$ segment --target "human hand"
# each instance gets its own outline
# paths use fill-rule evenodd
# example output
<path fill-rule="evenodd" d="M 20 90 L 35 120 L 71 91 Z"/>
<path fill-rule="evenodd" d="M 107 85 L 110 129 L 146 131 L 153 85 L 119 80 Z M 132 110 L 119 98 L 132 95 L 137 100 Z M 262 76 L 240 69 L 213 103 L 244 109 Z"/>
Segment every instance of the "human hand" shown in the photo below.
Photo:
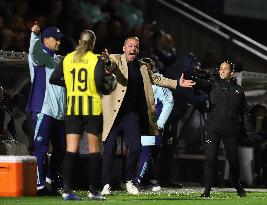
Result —
<path fill-rule="evenodd" d="M 110 62 L 109 61 L 109 55 L 110 55 L 107 49 L 105 48 L 103 52 L 102 53 L 101 57 L 104 61 L 106 63 Z"/>
<path fill-rule="evenodd" d="M 184 79 L 184 75 L 183 72 L 180 78 L 179 83 L 180 87 L 191 87 L 197 83 L 193 82 L 195 81 L 189 80 Z"/>
<path fill-rule="evenodd" d="M 37 35 L 40 35 L 41 31 L 40 33 L 40 27 L 37 21 L 36 20 L 33 26 L 32 25 L 31 31 Z"/>

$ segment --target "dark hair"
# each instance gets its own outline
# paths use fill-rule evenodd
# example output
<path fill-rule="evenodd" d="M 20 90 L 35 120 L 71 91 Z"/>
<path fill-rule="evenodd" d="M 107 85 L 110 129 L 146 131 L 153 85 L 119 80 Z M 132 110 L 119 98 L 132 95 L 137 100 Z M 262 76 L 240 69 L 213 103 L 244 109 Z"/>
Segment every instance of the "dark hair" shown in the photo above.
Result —
<path fill-rule="evenodd" d="M 235 63 L 234 65 L 231 61 L 227 60 L 225 60 L 224 59 L 223 64 L 224 62 L 230 65 L 230 69 L 233 73 L 235 68 Z"/>

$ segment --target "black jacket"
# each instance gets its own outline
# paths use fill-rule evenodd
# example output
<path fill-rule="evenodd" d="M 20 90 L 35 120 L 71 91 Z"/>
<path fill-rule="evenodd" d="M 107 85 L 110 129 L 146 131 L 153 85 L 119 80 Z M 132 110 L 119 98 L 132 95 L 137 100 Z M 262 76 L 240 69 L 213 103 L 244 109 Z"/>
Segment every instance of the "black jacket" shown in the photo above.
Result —
<path fill-rule="evenodd" d="M 241 135 L 243 131 L 248 132 L 253 131 L 251 121 L 249 115 L 249 107 L 246 100 L 242 87 L 238 85 L 235 78 L 231 78 L 230 80 L 223 80 L 217 75 L 212 77 L 209 81 L 208 91 L 209 97 L 209 108 L 207 112 L 207 119 L 205 125 L 206 130 L 212 132 L 223 135 L 237 137 Z"/>

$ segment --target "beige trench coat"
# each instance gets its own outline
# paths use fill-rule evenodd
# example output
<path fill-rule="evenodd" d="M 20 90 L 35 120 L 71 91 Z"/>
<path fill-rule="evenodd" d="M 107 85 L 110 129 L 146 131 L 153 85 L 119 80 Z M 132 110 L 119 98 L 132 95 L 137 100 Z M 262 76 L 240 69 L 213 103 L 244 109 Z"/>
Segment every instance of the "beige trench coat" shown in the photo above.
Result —
<path fill-rule="evenodd" d="M 103 117 L 103 129 L 102 140 L 105 141 L 112 127 L 117 115 L 127 90 L 128 68 L 125 56 L 125 54 L 119 55 L 121 54 L 110 54 L 111 65 L 106 68 L 109 72 L 111 72 L 116 75 L 117 79 L 117 85 L 114 91 L 112 91 L 110 95 L 105 95 L 102 97 Z M 147 64 L 141 61 L 140 62 L 140 66 L 141 74 L 143 79 L 145 95 L 147 104 L 148 110 L 150 129 L 150 135 L 158 135 L 157 118 L 156 111 L 153 93 L 152 84 L 158 85 L 164 87 L 175 89 L 177 85 L 177 80 L 173 80 L 156 75 L 149 69 Z"/>

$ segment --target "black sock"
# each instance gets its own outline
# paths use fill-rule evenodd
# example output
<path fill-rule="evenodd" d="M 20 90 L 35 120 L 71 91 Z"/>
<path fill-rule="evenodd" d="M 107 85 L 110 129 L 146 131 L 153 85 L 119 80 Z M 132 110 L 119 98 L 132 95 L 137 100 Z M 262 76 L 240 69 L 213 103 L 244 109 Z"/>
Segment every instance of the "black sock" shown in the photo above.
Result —
<path fill-rule="evenodd" d="M 90 153 L 89 156 L 88 171 L 89 169 L 89 181 L 90 187 L 89 185 L 89 190 L 92 194 L 96 194 L 98 185 L 100 178 L 99 179 L 100 173 L 100 162 L 101 156 L 100 158 L 100 153 Z"/>
<path fill-rule="evenodd" d="M 211 189 L 210 187 L 205 187 L 205 191 L 203 192 L 207 193 L 210 193 Z"/>
<path fill-rule="evenodd" d="M 64 193 L 68 193 L 72 191 L 71 186 L 71 179 L 72 181 L 73 172 L 77 155 L 77 153 L 66 152 L 65 155 L 65 157 L 63 163 L 63 191 Z"/>

